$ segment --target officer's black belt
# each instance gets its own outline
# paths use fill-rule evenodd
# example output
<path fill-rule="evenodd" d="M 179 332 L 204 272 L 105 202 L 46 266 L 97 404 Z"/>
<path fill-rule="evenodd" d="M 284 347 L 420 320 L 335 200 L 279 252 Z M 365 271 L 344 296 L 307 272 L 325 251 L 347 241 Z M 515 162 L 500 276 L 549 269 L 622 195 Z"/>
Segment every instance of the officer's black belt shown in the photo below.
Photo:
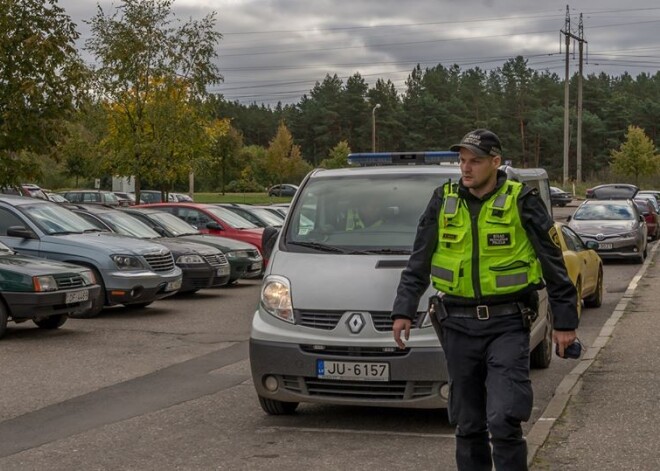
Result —
<path fill-rule="evenodd" d="M 521 308 L 519 304 L 515 303 L 508 303 L 504 304 L 487 305 L 469 306 L 460 306 L 448 305 L 446 306 L 448 317 L 463 318 L 473 318 L 481 320 L 486 320 L 492 317 L 498 317 L 512 315 L 521 313 Z"/>

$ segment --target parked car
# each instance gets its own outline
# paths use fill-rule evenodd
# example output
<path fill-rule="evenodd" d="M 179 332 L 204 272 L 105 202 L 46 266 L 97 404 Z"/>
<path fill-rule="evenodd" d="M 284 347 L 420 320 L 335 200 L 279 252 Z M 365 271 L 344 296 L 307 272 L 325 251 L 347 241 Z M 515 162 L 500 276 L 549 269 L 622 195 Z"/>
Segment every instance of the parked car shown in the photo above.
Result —
<path fill-rule="evenodd" d="M 660 191 L 656 190 L 639 190 L 635 196 L 636 197 L 638 197 L 645 196 L 643 197 L 652 196 L 660 203 Z"/>
<path fill-rule="evenodd" d="M 598 243 L 594 241 L 590 241 L 585 244 L 576 232 L 565 224 L 555 223 L 564 261 L 570 278 L 576 288 L 578 300 L 578 315 L 581 315 L 583 301 L 585 307 L 600 307 L 602 303 L 603 291 L 603 270 L 602 261 L 596 250 Z"/>
<path fill-rule="evenodd" d="M 179 202 L 194 202 L 193 198 L 187 194 L 183 193 L 171 193 L 169 194 L 173 195 L 174 199 Z"/>
<path fill-rule="evenodd" d="M 268 189 L 268 196 L 294 196 L 298 189 L 298 185 L 288 184 L 280 184 L 272 186 Z"/>
<path fill-rule="evenodd" d="M 267 205 L 263 205 L 257 206 L 272 212 L 277 215 L 279 215 L 285 219 L 289 211 L 290 205 L 289 203 L 285 203 L 281 204 L 277 204 Z"/>
<path fill-rule="evenodd" d="M 174 237 L 216 247 L 225 254 L 231 266 L 230 285 L 240 278 L 255 278 L 261 275 L 263 268 L 263 260 L 257 248 L 251 244 L 226 237 L 203 234 L 193 227 L 173 214 L 158 210 L 146 208 L 132 208 L 124 211 L 139 219 L 164 237 Z"/>
<path fill-rule="evenodd" d="M 225 204 L 218 204 L 218 206 L 225 208 L 235 213 L 256 225 L 258 227 L 281 227 L 285 218 L 279 214 L 275 214 L 265 209 L 248 205 L 223 203 Z"/>
<path fill-rule="evenodd" d="M 225 256 L 219 249 L 188 241 L 164 237 L 130 214 L 123 211 L 108 208 L 88 206 L 80 206 L 70 209 L 100 229 L 111 231 L 123 235 L 151 241 L 161 244 L 170 250 L 174 258 L 174 262 L 182 270 L 182 283 L 179 293 L 192 293 L 201 289 L 214 288 L 226 285 L 230 278 L 230 266 Z"/>
<path fill-rule="evenodd" d="M 550 186 L 550 194 L 551 202 L 553 206 L 558 206 L 563 207 L 572 202 L 573 198 L 572 194 L 565 191 L 557 187 Z"/>
<path fill-rule="evenodd" d="M 414 153 L 420 165 L 395 165 L 313 171 L 307 176 L 293 200 L 290 212 L 281 231 L 271 227 L 264 230 L 264 246 L 273 249 L 264 276 L 259 303 L 254 313 L 250 338 L 250 360 L 253 382 L 262 409 L 269 414 L 292 414 L 300 402 L 387 407 L 446 408 L 450 388 L 443 351 L 427 313 L 429 296 L 437 293 L 431 286 L 420 298 L 406 348 L 400 351 L 393 341 L 391 311 L 400 277 L 412 250 L 418 219 L 434 190 L 448 180 L 459 181 L 459 165 L 423 165 L 426 153 Z M 530 362 L 535 367 L 547 368 L 552 358 L 552 318 L 545 289 L 539 292 L 539 314 L 530 332 Z M 383 214 L 382 223 L 354 230 L 348 228 L 349 212 L 367 200 L 378 202 L 377 209 Z M 539 193 L 549 208 L 550 200 L 547 173 L 541 169 L 516 169 L 509 167 L 506 174 L 539 189 Z M 447 158 L 456 161 L 456 154 L 447 152 Z"/>
<path fill-rule="evenodd" d="M 82 204 L 95 204 L 116 207 L 121 206 L 118 198 L 112 191 L 98 190 L 72 190 L 59 193 L 71 203 Z"/>
<path fill-rule="evenodd" d="M 161 191 L 157 190 L 140 190 L 140 198 L 143 203 L 140 204 L 144 204 L 161 203 L 162 201 L 162 195 Z M 167 198 L 168 202 L 177 202 L 177 200 L 172 193 L 168 193 Z"/>
<path fill-rule="evenodd" d="M 637 186 L 630 184 L 603 184 L 586 190 L 586 198 L 601 199 L 632 199 L 639 190 Z"/>
<path fill-rule="evenodd" d="M 69 201 L 63 196 L 57 193 L 51 192 L 46 192 L 45 190 L 44 194 L 45 193 L 49 201 L 57 203 L 68 203 Z"/>
<path fill-rule="evenodd" d="M 3 195 L 0 199 L 0 240 L 20 254 L 31 255 L 82 265 L 92 270 L 101 289 L 92 306 L 84 315 L 90 317 L 99 314 L 103 307 L 118 304 L 134 307 L 144 307 L 156 300 L 176 293 L 181 288 L 181 270 L 175 266 L 170 250 L 159 244 L 100 231 L 78 215 L 58 204 L 37 199 Z"/>
<path fill-rule="evenodd" d="M 644 217 L 647 227 L 648 237 L 653 241 L 657 240 L 659 235 L 658 230 L 659 232 L 659 217 L 658 212 L 655 207 L 651 202 L 651 200 L 644 198 L 635 198 L 634 201 L 639 211 Z"/>
<path fill-rule="evenodd" d="M 83 313 L 91 309 L 93 299 L 98 296 L 101 288 L 96 283 L 93 272 L 89 269 L 76 265 L 18 254 L 0 241 L 0 339 L 5 333 L 8 321 L 19 323 L 31 320 L 41 329 L 57 329 L 65 323 L 69 315 Z"/>
<path fill-rule="evenodd" d="M 217 235 L 249 243 L 257 247 L 262 257 L 262 238 L 263 230 L 240 216 L 224 208 L 211 204 L 189 203 L 162 203 L 139 206 L 168 212 L 180 218 L 204 234 Z M 264 264 L 268 263 L 264 259 Z"/>
<path fill-rule="evenodd" d="M 632 200 L 599 200 L 591 199 L 583 202 L 577 209 L 573 215 L 568 218 L 570 228 L 574 230 L 584 242 L 594 241 L 598 243 L 597 253 L 604 259 L 619 258 L 632 259 L 642 264 L 647 255 L 647 226 L 643 217 Z"/>

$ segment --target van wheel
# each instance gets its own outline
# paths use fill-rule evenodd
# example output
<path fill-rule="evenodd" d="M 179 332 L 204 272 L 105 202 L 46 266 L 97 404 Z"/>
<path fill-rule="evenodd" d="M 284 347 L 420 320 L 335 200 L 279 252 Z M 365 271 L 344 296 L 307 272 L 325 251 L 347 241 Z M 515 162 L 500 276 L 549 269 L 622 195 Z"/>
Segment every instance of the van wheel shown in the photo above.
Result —
<path fill-rule="evenodd" d="M 0 338 L 2 338 L 5 334 L 8 321 L 8 313 L 7 309 L 4 304 L 4 303 L 1 298 L 0 301 Z"/>
<path fill-rule="evenodd" d="M 284 402 L 266 398 L 259 396 L 259 401 L 262 408 L 267 414 L 272 415 L 290 415 L 294 413 L 299 403 L 297 402 Z"/>
<path fill-rule="evenodd" d="M 91 318 L 96 317 L 100 314 L 104 307 L 105 303 L 105 286 L 102 278 L 100 274 L 96 269 L 89 267 L 94 274 L 97 283 L 100 287 L 99 293 L 96 298 L 92 302 L 92 307 L 87 311 L 80 313 L 74 314 L 70 314 L 69 317 L 74 318 Z"/>
<path fill-rule="evenodd" d="M 552 356 L 553 341 L 552 338 L 552 330 L 553 320 L 549 304 L 548 307 L 546 331 L 543 339 L 534 349 L 530 355 L 530 366 L 533 368 L 544 369 L 549 367 L 551 362 Z"/>
<path fill-rule="evenodd" d="M 34 319 L 33 321 L 39 328 L 44 329 L 57 329 L 65 323 L 68 318 L 67 314 L 62 314 L 58 315 L 54 315 L 43 319 Z"/>
<path fill-rule="evenodd" d="M 603 271 L 601 266 L 598 276 L 596 291 L 590 296 L 584 299 L 585 307 L 594 308 L 600 307 L 602 303 L 603 291 Z"/>

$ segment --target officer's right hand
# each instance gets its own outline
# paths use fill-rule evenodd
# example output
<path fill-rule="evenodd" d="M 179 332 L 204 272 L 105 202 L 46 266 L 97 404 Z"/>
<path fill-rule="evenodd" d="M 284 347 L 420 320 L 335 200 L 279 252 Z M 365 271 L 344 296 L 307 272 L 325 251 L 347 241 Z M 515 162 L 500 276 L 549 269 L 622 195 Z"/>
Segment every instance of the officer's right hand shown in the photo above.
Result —
<path fill-rule="evenodd" d="M 405 340 L 408 341 L 409 340 L 411 325 L 411 320 L 406 318 L 399 318 L 394 320 L 393 327 L 393 333 L 394 339 L 396 343 L 400 349 L 405 349 L 405 344 L 401 338 L 401 333 L 403 330 Z"/>

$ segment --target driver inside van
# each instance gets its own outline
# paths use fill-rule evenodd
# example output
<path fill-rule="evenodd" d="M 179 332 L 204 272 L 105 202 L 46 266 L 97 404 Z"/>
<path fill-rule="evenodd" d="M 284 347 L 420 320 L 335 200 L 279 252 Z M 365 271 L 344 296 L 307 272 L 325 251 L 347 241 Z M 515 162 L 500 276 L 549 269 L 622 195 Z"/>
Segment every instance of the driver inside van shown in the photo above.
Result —
<path fill-rule="evenodd" d="M 356 207 L 348 208 L 346 215 L 346 223 L 345 230 L 350 231 L 363 229 L 377 227 L 383 224 L 385 220 L 385 209 L 381 202 L 372 196 L 365 196 Z"/>

